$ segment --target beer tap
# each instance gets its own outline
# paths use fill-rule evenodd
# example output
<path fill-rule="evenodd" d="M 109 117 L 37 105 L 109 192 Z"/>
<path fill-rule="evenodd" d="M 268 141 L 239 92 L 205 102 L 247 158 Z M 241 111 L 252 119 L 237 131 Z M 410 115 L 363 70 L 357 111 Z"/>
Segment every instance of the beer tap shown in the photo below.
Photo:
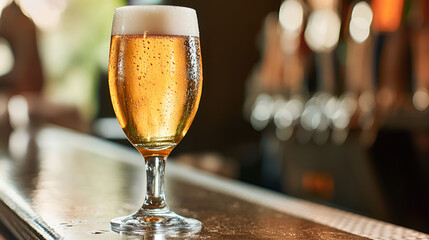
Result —
<path fill-rule="evenodd" d="M 346 132 L 350 129 L 355 130 L 360 130 L 362 143 L 369 142 L 371 134 L 368 130 L 371 129 L 374 120 L 375 98 L 374 80 L 372 68 L 374 64 L 373 59 L 374 50 L 373 35 L 371 31 L 371 27 L 373 18 L 373 13 L 369 4 L 364 1 L 360 1 L 353 6 L 351 13 L 350 21 L 348 29 L 349 35 L 347 39 L 346 79 L 345 86 L 345 92 L 341 98 L 344 108 L 338 111 L 344 111 L 344 117 L 343 121 L 349 122 L 348 126 L 345 128 L 334 123 L 334 132 L 340 133 L 340 131 Z"/>
<path fill-rule="evenodd" d="M 338 45 L 341 23 L 340 17 L 337 12 L 338 6 L 338 1 L 315 1 L 308 1 L 313 11 L 309 16 L 308 22 L 305 30 L 304 37 L 307 44 L 315 53 L 315 63 L 317 74 L 317 92 L 306 103 L 300 121 L 301 125 L 303 129 L 300 134 L 297 134 L 297 140 L 303 142 L 309 139 L 308 136 L 310 134 L 315 142 L 320 145 L 324 144 L 329 138 L 329 127 L 331 123 L 331 116 L 334 110 L 333 106 L 337 100 L 334 95 L 335 85 L 334 49 Z"/>
<path fill-rule="evenodd" d="M 412 31 L 412 38 L 413 44 L 411 44 L 411 48 L 413 59 L 413 70 L 415 78 L 413 84 L 413 98 L 412 98 L 414 107 L 419 111 L 426 111 L 429 107 L 429 70 L 426 65 L 429 63 L 429 3 L 426 1 L 413 1 L 411 8 L 411 13 L 409 19 L 409 24 Z"/>

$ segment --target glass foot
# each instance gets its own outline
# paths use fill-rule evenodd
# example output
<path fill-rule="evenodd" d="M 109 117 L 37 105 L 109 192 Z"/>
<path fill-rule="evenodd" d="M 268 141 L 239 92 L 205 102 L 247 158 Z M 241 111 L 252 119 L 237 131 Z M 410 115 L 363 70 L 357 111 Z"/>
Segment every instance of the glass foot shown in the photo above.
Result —
<path fill-rule="evenodd" d="M 111 220 L 111 229 L 116 232 L 125 234 L 136 235 L 144 235 L 154 233 L 173 233 L 173 235 L 187 235 L 197 233 L 201 228 L 201 222 L 195 219 L 183 217 L 171 211 L 164 212 L 160 213 L 155 211 L 155 212 L 143 213 L 139 211 L 133 215 L 115 218 L 116 219 Z"/>

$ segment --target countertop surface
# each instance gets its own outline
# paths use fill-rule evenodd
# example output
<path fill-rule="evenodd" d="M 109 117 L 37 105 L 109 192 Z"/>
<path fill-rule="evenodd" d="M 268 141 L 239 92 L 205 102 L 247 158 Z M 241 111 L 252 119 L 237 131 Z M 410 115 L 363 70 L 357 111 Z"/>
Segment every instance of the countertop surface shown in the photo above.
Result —
<path fill-rule="evenodd" d="M 0 221 L 19 239 L 429 239 L 428 235 L 419 232 L 284 195 L 233 180 L 219 177 L 167 160 L 166 185 L 167 201 L 171 209 L 179 214 L 200 220 L 203 225 L 201 231 L 188 236 L 177 233 L 163 233 L 134 236 L 115 233 L 110 230 L 110 219 L 132 213 L 140 207 L 144 200 L 145 182 L 143 159 L 135 150 L 83 134 L 51 126 L 35 130 L 16 130 L 10 134 L 7 144 L 0 155 Z"/>

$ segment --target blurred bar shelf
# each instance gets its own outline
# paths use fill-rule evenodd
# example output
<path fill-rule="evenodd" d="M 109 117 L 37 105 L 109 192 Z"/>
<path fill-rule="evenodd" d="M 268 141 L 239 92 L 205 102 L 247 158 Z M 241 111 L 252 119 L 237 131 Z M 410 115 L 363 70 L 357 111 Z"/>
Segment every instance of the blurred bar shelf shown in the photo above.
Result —
<path fill-rule="evenodd" d="M 157 234 L 145 236 L 126 236 L 110 231 L 110 219 L 136 211 L 144 200 L 144 179 L 143 162 L 137 151 L 91 136 L 52 126 L 48 126 L 35 130 L 17 130 L 11 133 L 8 147 L 3 149 L 0 156 L 0 222 L 18 239 L 206 239 L 399 239 L 429 239 L 429 235 L 365 217 L 280 194 L 237 181 L 216 176 L 171 161 L 167 162 L 166 187 L 170 208 L 180 214 L 199 219 L 203 224 L 201 231 L 191 236 Z"/>

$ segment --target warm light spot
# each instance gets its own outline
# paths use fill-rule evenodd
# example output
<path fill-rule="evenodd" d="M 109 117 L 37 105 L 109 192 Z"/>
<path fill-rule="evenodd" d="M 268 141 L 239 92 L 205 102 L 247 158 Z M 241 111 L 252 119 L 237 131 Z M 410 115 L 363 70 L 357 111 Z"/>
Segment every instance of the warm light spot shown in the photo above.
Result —
<path fill-rule="evenodd" d="M 23 159 L 26 156 L 27 152 L 26 150 L 30 141 L 30 134 L 28 130 L 24 128 L 20 128 L 15 130 L 10 134 L 8 148 L 9 152 L 14 159 L 19 160 Z"/>
<path fill-rule="evenodd" d="M 283 108 L 281 109 L 275 113 L 274 118 L 274 122 L 276 126 L 277 127 L 283 129 L 291 126 L 293 121 L 293 117 L 289 110 L 285 108 Z"/>
<path fill-rule="evenodd" d="M 338 130 L 344 130 L 349 127 L 350 120 L 356 110 L 358 104 L 356 99 L 354 95 L 350 93 L 346 93 L 337 100 L 331 107 L 332 111 L 328 116 L 331 120 L 334 128 L 338 133 L 339 141 L 333 140 L 340 145 L 343 134 Z"/>
<path fill-rule="evenodd" d="M 308 23 L 304 35 L 305 40 L 309 47 L 313 50 L 317 52 L 328 52 L 334 48 L 337 44 L 339 40 L 339 36 L 341 23 L 340 19 L 337 13 L 331 10 L 317 10 L 312 13 L 309 18 Z"/>
<path fill-rule="evenodd" d="M 348 125 L 350 120 L 350 116 L 348 114 L 345 110 L 345 109 L 340 108 L 342 109 L 337 110 L 332 117 L 332 122 L 336 129 L 345 129 Z"/>
<path fill-rule="evenodd" d="M 428 109 L 429 105 L 429 91 L 425 89 L 420 88 L 414 93 L 413 98 L 413 103 L 416 109 L 420 111 L 424 111 L 424 110 Z"/>
<path fill-rule="evenodd" d="M 26 98 L 20 95 L 16 95 L 12 97 L 11 97 L 8 103 L 9 120 L 12 127 L 16 129 L 19 128 L 23 128 L 27 127 L 30 122 L 28 102 L 27 102 Z"/>
<path fill-rule="evenodd" d="M 365 91 L 359 96 L 358 101 L 359 106 L 360 110 L 366 113 L 367 112 L 371 112 L 375 107 L 375 97 L 373 93 L 369 91 Z"/>
<path fill-rule="evenodd" d="M 339 107 L 345 109 L 348 115 L 350 116 L 354 114 L 358 105 L 356 98 L 353 94 L 349 93 L 348 93 L 344 95 L 339 102 Z"/>
<path fill-rule="evenodd" d="M 50 30 L 55 28 L 58 24 L 60 20 L 62 12 L 65 10 L 67 4 L 67 0 L 40 0 L 36 1 L 32 0 L 19 0 L 19 4 L 22 10 L 28 17 L 32 18 L 35 24 L 39 27 L 44 30 Z"/>
<path fill-rule="evenodd" d="M 370 7 L 367 3 L 362 1 L 356 4 L 353 9 L 350 23 L 349 28 L 350 35 L 352 39 L 358 43 L 362 43 L 363 42 L 368 38 L 373 17 L 373 15 L 372 11 Z"/>
<path fill-rule="evenodd" d="M 302 177 L 302 187 L 305 193 L 325 199 L 330 199 L 333 197 L 334 193 L 334 185 L 335 187 L 334 180 L 332 174 L 325 172 L 320 172 L 310 171 L 305 173 L 304 173 Z"/>
<path fill-rule="evenodd" d="M 251 114 L 250 120 L 251 124 L 254 129 L 259 131 L 265 128 L 267 125 L 270 119 L 273 108 L 273 102 L 272 97 L 266 94 L 262 94 L 257 97 L 257 98 L 255 102 L 254 107 Z"/>
<path fill-rule="evenodd" d="M 318 128 L 322 120 L 322 113 L 320 109 L 315 105 L 308 105 L 304 110 L 301 116 L 301 117 L 300 121 L 303 128 L 309 131 L 314 130 Z"/>
<path fill-rule="evenodd" d="M 298 119 L 301 115 L 302 112 L 304 108 L 304 104 L 303 102 L 304 100 L 299 97 L 295 97 L 288 101 L 286 106 L 292 115 L 293 119 L 294 120 Z"/>
<path fill-rule="evenodd" d="M 337 97 L 331 96 L 326 100 L 324 102 L 323 110 L 325 114 L 325 115 L 329 117 L 330 118 L 334 115 L 338 108 L 338 102 L 336 98 Z"/>
<path fill-rule="evenodd" d="M 287 34 L 293 35 L 295 36 L 299 34 L 303 23 L 303 19 L 304 11 L 303 7 L 299 1 L 295 0 L 287 0 L 282 3 L 282 4 L 279 11 L 279 21 L 281 25 Z"/>
<path fill-rule="evenodd" d="M 374 26 L 378 31 L 383 32 L 393 32 L 397 30 L 400 24 L 402 15 L 403 4 L 404 0 L 373 0 L 371 4 L 374 14 Z"/>
<path fill-rule="evenodd" d="M 3 38 L 0 38 L 0 76 L 6 75 L 7 74 L 13 69 L 14 63 L 14 57 L 10 46 L 7 40 Z"/>

